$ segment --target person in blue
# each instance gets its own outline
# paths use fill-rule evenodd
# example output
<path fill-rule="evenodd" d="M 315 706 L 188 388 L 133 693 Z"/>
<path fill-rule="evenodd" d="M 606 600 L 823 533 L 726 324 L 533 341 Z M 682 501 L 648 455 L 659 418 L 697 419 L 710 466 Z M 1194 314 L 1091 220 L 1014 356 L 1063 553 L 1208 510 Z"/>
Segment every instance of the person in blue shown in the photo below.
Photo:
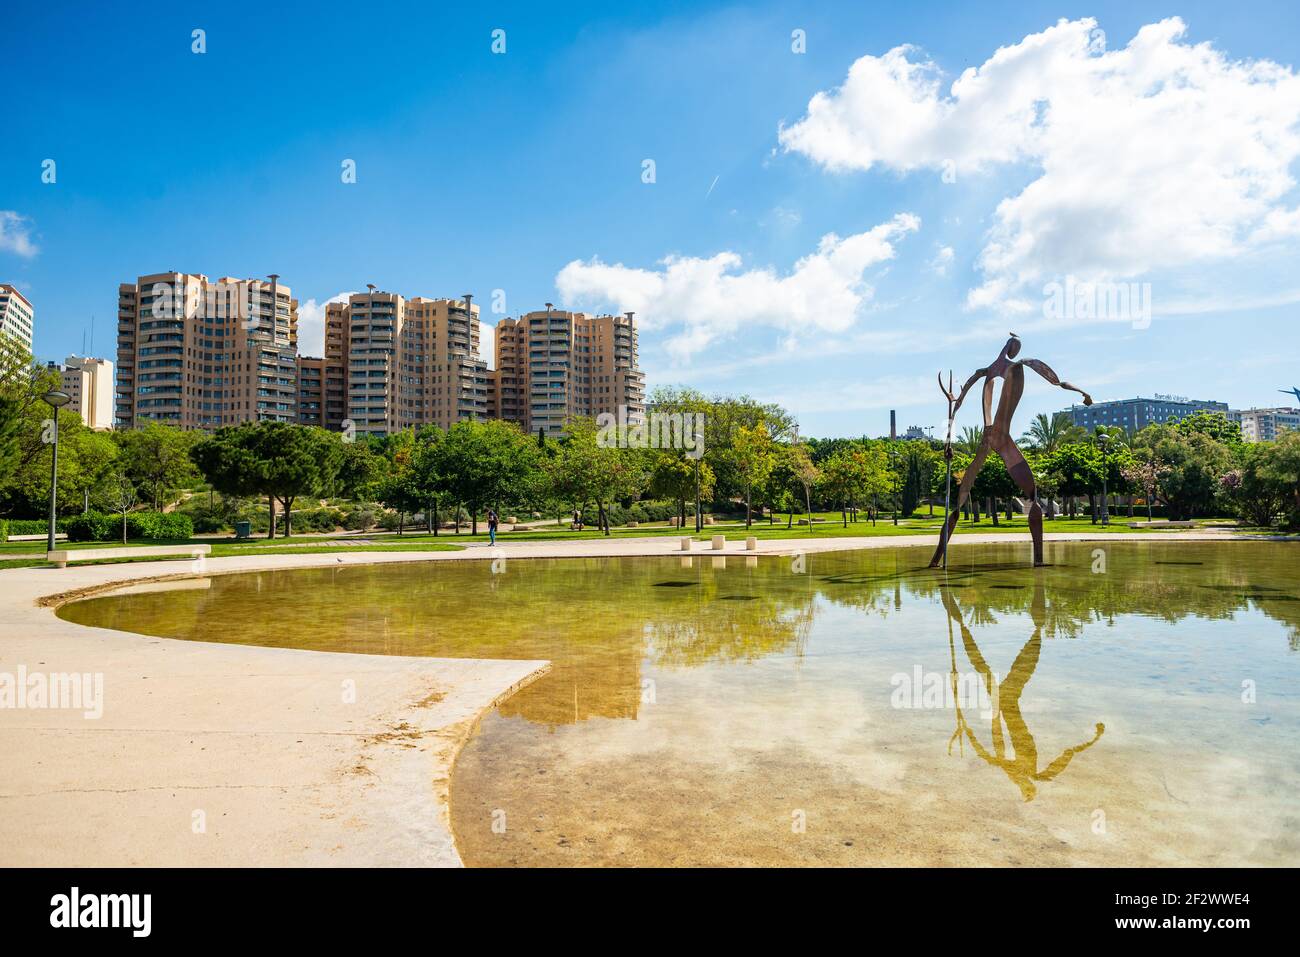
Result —
<path fill-rule="evenodd" d="M 487 520 L 490 544 L 494 547 L 499 520 L 497 514 L 494 509 L 489 509 L 487 513 Z"/>

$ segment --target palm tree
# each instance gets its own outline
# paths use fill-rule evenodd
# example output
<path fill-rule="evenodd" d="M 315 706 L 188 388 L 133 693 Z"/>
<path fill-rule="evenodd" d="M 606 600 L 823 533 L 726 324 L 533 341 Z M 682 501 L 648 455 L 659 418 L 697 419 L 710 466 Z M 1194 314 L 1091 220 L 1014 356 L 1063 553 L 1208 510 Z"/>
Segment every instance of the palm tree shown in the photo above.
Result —
<path fill-rule="evenodd" d="M 1068 413 L 1058 412 L 1050 417 L 1042 412 L 1036 415 L 1020 440 L 1038 451 L 1051 452 L 1065 442 L 1075 438 L 1081 430 L 1076 426 Z"/>
<path fill-rule="evenodd" d="M 977 452 L 983 436 L 983 429 L 971 426 L 965 426 L 960 437 L 954 441 L 954 448 L 972 455 Z"/>

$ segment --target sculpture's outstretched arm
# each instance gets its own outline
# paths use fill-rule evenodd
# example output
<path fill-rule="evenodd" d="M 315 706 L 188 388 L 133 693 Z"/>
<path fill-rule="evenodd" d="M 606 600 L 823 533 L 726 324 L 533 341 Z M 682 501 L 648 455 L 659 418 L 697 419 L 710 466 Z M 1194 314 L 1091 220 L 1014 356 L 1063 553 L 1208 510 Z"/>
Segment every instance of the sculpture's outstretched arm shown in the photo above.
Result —
<path fill-rule="evenodd" d="M 1066 390 L 1078 392 L 1083 398 L 1085 405 L 1092 405 L 1092 399 L 1090 395 L 1083 390 L 1067 382 L 1060 380 L 1056 373 L 1046 363 L 1036 359 L 1024 359 L 1021 364 L 1032 369 L 1042 376 L 1045 380 Z"/>
<path fill-rule="evenodd" d="M 987 375 L 988 368 L 982 368 L 975 371 L 963 386 L 952 407 L 951 416 L 955 418 L 957 412 L 969 391 L 975 384 Z"/>

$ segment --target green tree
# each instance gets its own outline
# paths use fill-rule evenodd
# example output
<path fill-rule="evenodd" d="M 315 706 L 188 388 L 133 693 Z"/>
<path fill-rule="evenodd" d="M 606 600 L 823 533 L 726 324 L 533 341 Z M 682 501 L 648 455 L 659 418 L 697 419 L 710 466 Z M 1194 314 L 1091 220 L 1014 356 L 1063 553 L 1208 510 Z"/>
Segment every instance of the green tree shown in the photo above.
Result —
<path fill-rule="evenodd" d="M 1048 453 L 1055 451 L 1059 446 L 1067 442 L 1080 440 L 1084 434 L 1084 429 L 1075 425 L 1070 415 L 1065 412 L 1059 412 L 1049 416 L 1042 413 L 1036 415 L 1020 441 L 1031 448 L 1041 452 Z"/>
<path fill-rule="evenodd" d="M 902 461 L 902 478 L 900 500 L 902 517 L 907 518 L 914 514 L 924 497 L 928 494 L 934 479 L 934 474 L 938 469 L 939 460 L 926 444 L 918 441 L 903 442 Z"/>
<path fill-rule="evenodd" d="M 1233 461 L 1228 447 L 1206 431 L 1194 429 L 1184 430 L 1175 425 L 1155 425 L 1142 430 L 1138 437 L 1140 444 L 1135 452 L 1140 459 L 1148 449 L 1165 465 L 1167 470 L 1160 483 L 1160 495 L 1172 518 L 1181 519 L 1210 514 L 1214 511 L 1222 490 L 1220 478 L 1232 468 Z"/>
<path fill-rule="evenodd" d="M 1259 468 L 1261 478 L 1274 484 L 1278 491 L 1289 502 L 1288 527 L 1300 527 L 1300 432 L 1287 431 L 1282 433 L 1276 441 L 1270 444 L 1262 456 Z"/>
<path fill-rule="evenodd" d="M 652 456 L 648 479 L 648 491 L 651 496 L 676 502 L 679 523 L 683 528 L 686 523 L 686 503 L 696 501 L 697 467 L 698 473 L 700 503 L 713 500 L 715 477 L 711 466 L 706 462 L 689 459 L 678 450 L 660 449 Z"/>
<path fill-rule="evenodd" d="M 1225 446 L 1236 447 L 1244 444 L 1240 425 L 1229 420 L 1224 413 L 1201 410 L 1180 420 L 1174 425 L 1174 429 L 1183 436 L 1204 435 Z"/>
<path fill-rule="evenodd" d="M 739 477 L 746 507 L 746 528 L 752 527 L 752 501 L 754 489 L 766 483 L 776 463 L 776 446 L 765 423 L 760 421 L 752 425 L 741 424 L 735 430 L 732 440 L 731 461 Z"/>
<path fill-rule="evenodd" d="M 372 449 L 371 445 L 365 441 L 343 442 L 341 460 L 334 484 L 335 493 L 344 497 L 363 501 L 374 496 L 376 487 L 383 475 L 384 467 L 384 458 Z"/>
<path fill-rule="evenodd" d="M 319 428 L 280 422 L 265 421 L 222 428 L 193 445 L 190 456 L 211 486 L 225 495 L 263 494 L 267 497 L 269 520 L 268 538 L 275 538 L 276 501 L 281 504 L 285 519 L 285 537 L 292 535 L 292 505 L 299 496 L 325 493 L 335 481 L 343 458 L 341 436 Z"/>
<path fill-rule="evenodd" d="M 190 451 L 197 441 L 197 434 L 160 423 L 150 423 L 140 428 L 114 432 L 126 467 L 134 483 L 151 501 L 153 511 L 159 511 L 182 488 L 197 477 Z"/>
<path fill-rule="evenodd" d="M 466 420 L 454 424 L 437 444 L 437 471 L 445 480 L 444 488 L 453 501 L 469 506 L 473 534 L 477 534 L 477 519 L 481 508 L 492 506 L 499 509 L 502 502 L 527 487 L 538 467 L 539 448 L 512 423 L 496 420 L 482 422 Z"/>
<path fill-rule="evenodd" d="M 1077 514 L 1076 501 L 1079 496 L 1091 495 L 1101 484 L 1101 465 L 1099 452 L 1091 443 L 1071 442 L 1061 445 L 1043 458 L 1043 470 L 1058 494 L 1068 498 L 1067 509 L 1071 518 Z"/>

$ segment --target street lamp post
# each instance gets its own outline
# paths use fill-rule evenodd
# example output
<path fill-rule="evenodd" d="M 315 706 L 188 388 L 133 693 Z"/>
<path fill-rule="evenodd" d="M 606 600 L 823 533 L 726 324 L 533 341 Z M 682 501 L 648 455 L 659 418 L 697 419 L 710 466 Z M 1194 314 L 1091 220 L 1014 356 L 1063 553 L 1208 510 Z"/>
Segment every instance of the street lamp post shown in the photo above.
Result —
<path fill-rule="evenodd" d="M 694 436 L 696 456 L 695 461 L 695 529 L 698 535 L 702 530 L 702 506 L 700 501 L 701 487 L 700 465 L 702 456 L 702 445 L 703 435 L 697 425 Z"/>
<path fill-rule="evenodd" d="M 67 393 L 56 389 L 46 393 L 41 397 L 52 408 L 53 420 L 51 474 L 51 483 L 47 543 L 47 551 L 54 551 L 56 542 L 57 477 L 58 461 L 58 413 L 61 408 L 69 403 L 71 398 Z"/>
<path fill-rule="evenodd" d="M 1103 463 L 1103 493 L 1101 509 L 1101 524 L 1105 526 L 1109 525 L 1108 496 L 1107 480 L 1108 466 L 1107 451 L 1112 438 L 1104 432 L 1099 438 L 1099 443 L 1101 447 Z"/>

